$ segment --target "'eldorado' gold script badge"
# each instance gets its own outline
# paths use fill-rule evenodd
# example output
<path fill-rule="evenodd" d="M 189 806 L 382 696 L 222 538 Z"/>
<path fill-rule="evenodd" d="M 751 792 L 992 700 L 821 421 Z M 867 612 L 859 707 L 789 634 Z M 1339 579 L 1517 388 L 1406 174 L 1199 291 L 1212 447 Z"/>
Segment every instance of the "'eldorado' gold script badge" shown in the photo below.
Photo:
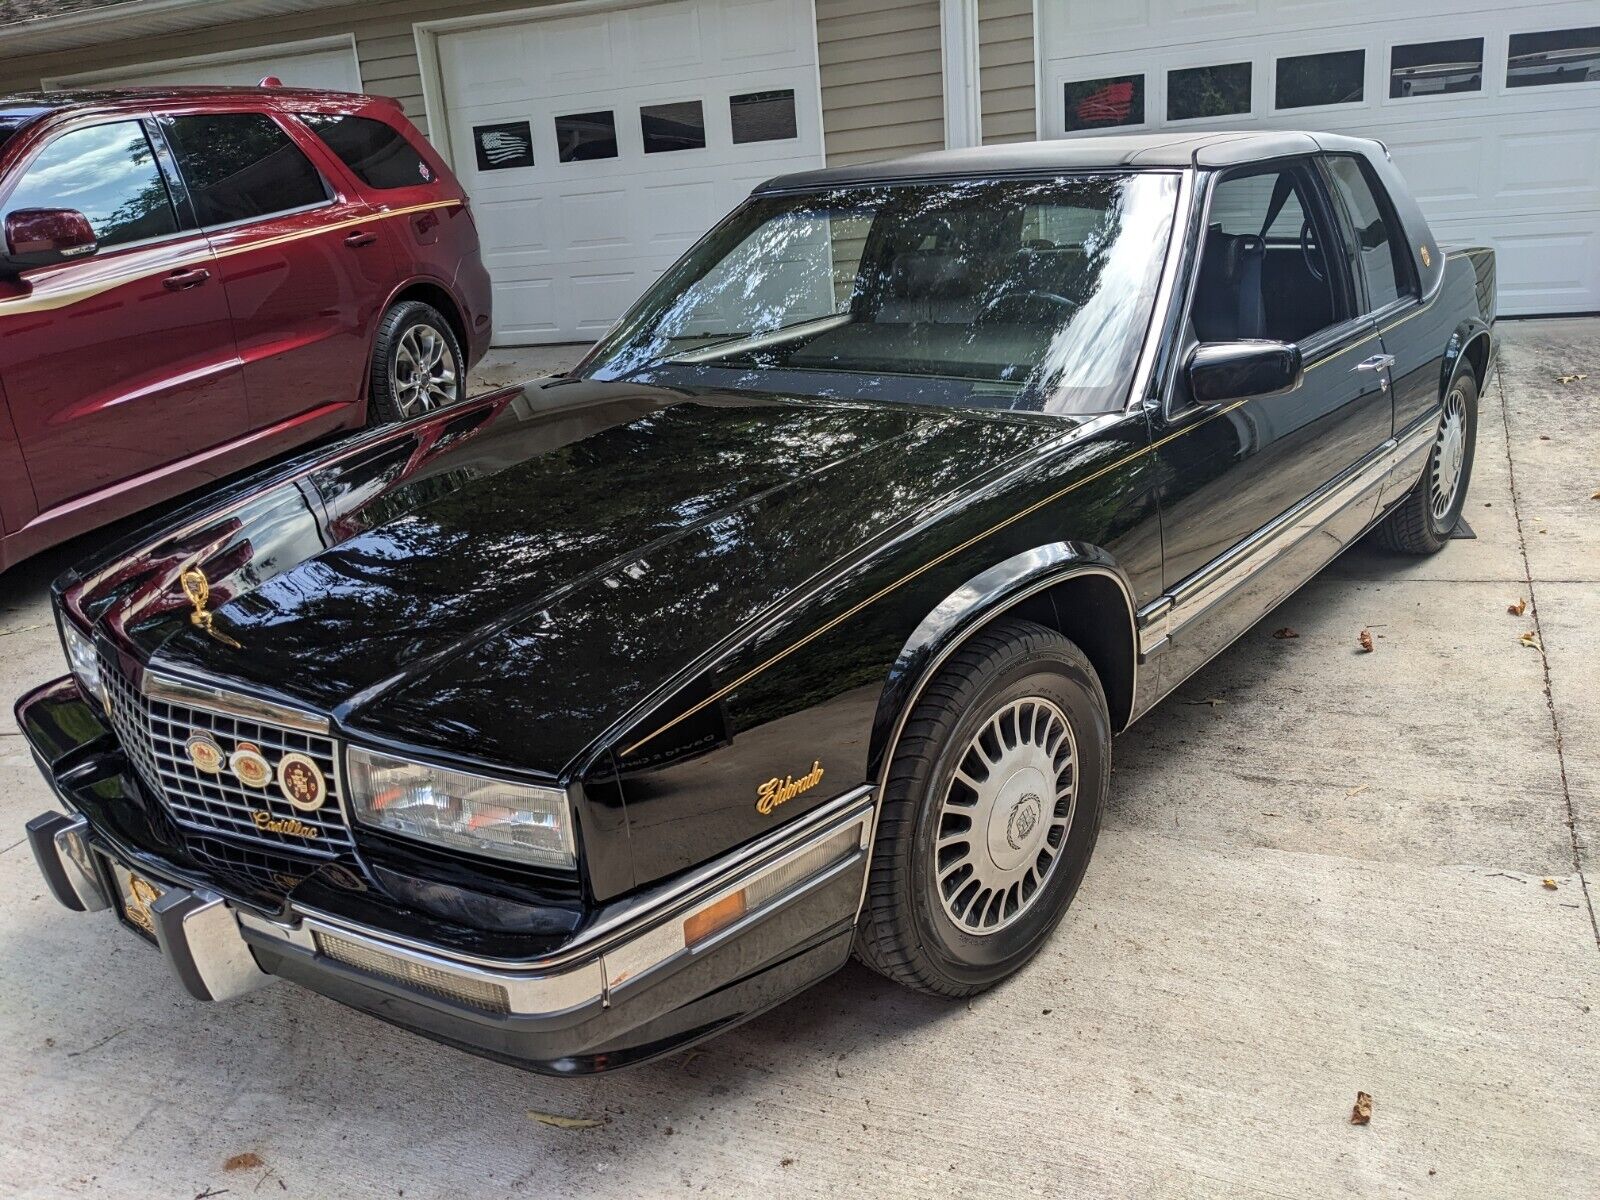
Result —
<path fill-rule="evenodd" d="M 822 779 L 825 769 L 815 760 L 811 771 L 799 777 L 786 776 L 781 780 L 775 777 L 759 785 L 756 807 L 761 814 L 768 815 L 778 806 L 815 787 Z"/>

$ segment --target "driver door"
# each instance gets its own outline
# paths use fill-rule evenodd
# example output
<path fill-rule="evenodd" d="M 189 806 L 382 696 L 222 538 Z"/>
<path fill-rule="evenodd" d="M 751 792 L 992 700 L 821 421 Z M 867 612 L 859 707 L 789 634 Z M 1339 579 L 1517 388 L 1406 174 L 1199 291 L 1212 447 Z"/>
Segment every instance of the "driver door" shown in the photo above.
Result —
<path fill-rule="evenodd" d="M 1380 457 L 1391 430 L 1391 392 L 1384 350 L 1371 319 L 1359 317 L 1354 284 L 1321 174 L 1309 158 L 1224 174 L 1212 185 L 1186 325 L 1188 342 L 1180 364 L 1195 344 L 1262 338 L 1298 345 L 1304 365 L 1303 382 L 1287 393 L 1216 404 L 1195 404 L 1180 368 L 1154 430 L 1163 479 L 1162 516 L 1167 641 L 1160 656 L 1162 691 L 1170 689 L 1246 629 L 1365 528 L 1377 504 L 1376 490 L 1344 503 L 1351 486 Z"/>

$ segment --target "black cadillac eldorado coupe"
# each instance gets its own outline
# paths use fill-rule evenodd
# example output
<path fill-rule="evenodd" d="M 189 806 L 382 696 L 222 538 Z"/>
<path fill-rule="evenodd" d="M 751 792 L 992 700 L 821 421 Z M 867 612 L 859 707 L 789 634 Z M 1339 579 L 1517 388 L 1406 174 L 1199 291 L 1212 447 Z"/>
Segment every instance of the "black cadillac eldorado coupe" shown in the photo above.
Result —
<path fill-rule="evenodd" d="M 573 371 L 309 454 L 213 496 L 58 581 L 54 600 L 71 674 L 22 698 L 17 719 L 63 807 L 27 827 L 52 892 L 72 910 L 110 909 L 159 948 L 193 995 L 222 1000 L 281 975 L 394 1023 L 479 1053 L 558 1074 L 605 1070 L 671 1051 L 750 1016 L 858 957 L 903 984 L 957 998 L 997 983 L 1038 953 L 1084 878 L 1105 803 L 1113 738 L 1370 528 L 1394 551 L 1436 552 L 1459 519 L 1471 471 L 1479 394 L 1494 351 L 1494 257 L 1438 245 L 1379 143 L 1301 132 L 1072 140 L 963 151 L 788 176 L 766 183 L 673 266 Z"/>

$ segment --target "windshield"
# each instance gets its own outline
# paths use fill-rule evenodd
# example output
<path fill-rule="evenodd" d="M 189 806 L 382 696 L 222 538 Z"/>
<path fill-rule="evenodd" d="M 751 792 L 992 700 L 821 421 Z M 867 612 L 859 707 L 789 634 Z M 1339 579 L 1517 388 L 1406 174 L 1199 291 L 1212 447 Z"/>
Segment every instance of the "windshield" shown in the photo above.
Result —
<path fill-rule="evenodd" d="M 1145 173 L 862 187 L 754 199 L 736 211 L 657 282 L 577 369 L 580 376 L 836 397 L 867 398 L 1075 414 L 1121 409 L 1148 321 L 1174 218 L 1178 177 Z"/>

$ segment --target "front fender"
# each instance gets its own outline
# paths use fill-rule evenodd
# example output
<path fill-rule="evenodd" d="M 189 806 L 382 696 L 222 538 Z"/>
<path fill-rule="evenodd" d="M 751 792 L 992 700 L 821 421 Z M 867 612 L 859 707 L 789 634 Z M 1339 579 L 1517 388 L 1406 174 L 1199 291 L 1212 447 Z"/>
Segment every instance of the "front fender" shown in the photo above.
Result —
<path fill-rule="evenodd" d="M 1105 550 L 1085 542 L 1056 542 L 1035 547 L 994 564 L 952 591 L 919 622 L 898 653 L 879 697 L 872 728 L 869 776 L 881 778 L 889 753 L 920 692 L 946 658 L 975 631 L 1025 601 L 1075 577 L 1089 573 L 1114 580 L 1126 604 L 1129 636 L 1135 637 L 1133 591 L 1125 572 Z"/>

